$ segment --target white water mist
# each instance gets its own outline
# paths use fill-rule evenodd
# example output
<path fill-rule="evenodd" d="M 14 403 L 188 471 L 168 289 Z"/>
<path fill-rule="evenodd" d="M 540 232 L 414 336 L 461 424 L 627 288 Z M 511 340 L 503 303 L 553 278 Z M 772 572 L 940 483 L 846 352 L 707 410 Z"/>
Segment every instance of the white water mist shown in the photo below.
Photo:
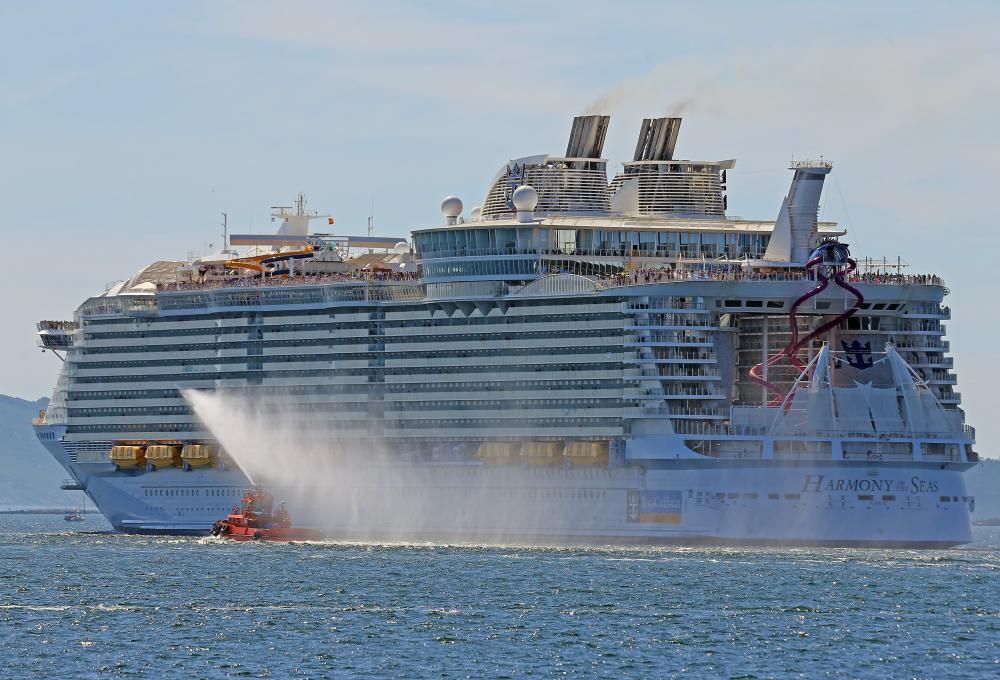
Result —
<path fill-rule="evenodd" d="M 436 539 L 508 543 L 545 537 L 546 541 L 570 536 L 580 520 L 607 512 L 602 505 L 612 501 L 597 489 L 608 470 L 573 471 L 560 468 L 488 467 L 472 461 L 429 461 L 403 443 L 390 446 L 378 437 L 347 436 L 332 412 L 336 405 L 324 405 L 324 411 L 307 410 L 307 404 L 293 403 L 290 398 L 255 397 L 242 393 L 216 393 L 188 390 L 183 393 L 196 414 L 249 479 L 268 487 L 278 499 L 287 500 L 295 524 L 321 527 L 333 537 L 363 540 L 413 540 Z M 585 494 L 590 501 L 582 514 L 579 499 Z"/>

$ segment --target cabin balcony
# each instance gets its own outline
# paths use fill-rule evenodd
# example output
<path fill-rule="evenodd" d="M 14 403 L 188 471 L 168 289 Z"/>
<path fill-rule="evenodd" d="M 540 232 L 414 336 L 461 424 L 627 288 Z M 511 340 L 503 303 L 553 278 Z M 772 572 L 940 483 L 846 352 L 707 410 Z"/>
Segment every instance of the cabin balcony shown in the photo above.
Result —
<path fill-rule="evenodd" d="M 949 375 L 945 376 L 933 376 L 925 380 L 930 385 L 957 385 L 957 376 L 953 375 Z"/>
<path fill-rule="evenodd" d="M 718 330 L 718 327 L 712 324 L 707 324 L 703 321 L 699 320 L 683 321 L 678 320 L 670 323 L 648 323 L 642 324 L 634 322 L 630 324 L 625 324 L 625 331 L 656 331 L 689 330 L 704 331 L 710 333 Z"/>
<path fill-rule="evenodd" d="M 663 314 L 686 315 L 702 315 L 711 314 L 711 310 L 707 309 L 703 306 L 681 307 L 646 307 L 638 306 L 634 305 L 624 307 L 623 311 L 627 314 Z"/>
<path fill-rule="evenodd" d="M 924 359 L 916 359 L 908 362 L 913 368 L 940 369 L 949 370 L 954 368 L 954 361 L 953 357 L 938 356 L 935 356 Z"/>
<path fill-rule="evenodd" d="M 71 321 L 55 321 L 43 320 L 36 323 L 38 344 L 42 349 L 65 351 L 72 347 L 74 334 L 78 329 L 78 323 Z"/>
<path fill-rule="evenodd" d="M 716 358 L 711 356 L 680 357 L 674 356 L 660 357 L 639 358 L 623 359 L 623 363 L 628 364 L 657 365 L 713 365 L 718 363 Z"/>
<path fill-rule="evenodd" d="M 919 338 L 906 338 L 899 342 L 894 342 L 894 345 L 897 350 L 918 351 L 938 353 L 944 353 L 950 351 L 950 342 L 946 340 L 937 341 L 930 339 L 923 341 Z"/>

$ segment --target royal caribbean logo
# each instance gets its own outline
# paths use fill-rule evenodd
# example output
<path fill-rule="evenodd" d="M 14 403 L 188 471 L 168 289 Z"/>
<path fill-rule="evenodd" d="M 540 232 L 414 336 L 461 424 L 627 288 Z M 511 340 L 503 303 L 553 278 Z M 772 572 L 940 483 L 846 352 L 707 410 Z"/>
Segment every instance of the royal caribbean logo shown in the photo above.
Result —
<path fill-rule="evenodd" d="M 627 496 L 627 509 L 626 513 L 628 522 L 639 522 L 640 514 L 640 492 L 637 490 L 629 490 Z"/>
<path fill-rule="evenodd" d="M 680 524 L 682 519 L 682 491 L 642 490 L 629 490 L 627 494 L 626 513 L 627 522 L 634 523 Z"/>
<path fill-rule="evenodd" d="M 872 357 L 871 341 L 862 344 L 859 340 L 855 340 L 849 344 L 845 341 L 841 341 L 847 363 L 852 367 L 861 370 L 869 368 L 874 364 Z"/>
<path fill-rule="evenodd" d="M 513 192 L 523 183 L 524 173 L 524 167 L 516 163 L 507 166 L 505 175 L 505 179 L 507 183 L 507 188 L 505 194 L 506 204 L 509 209 L 514 209 L 512 198 Z"/>

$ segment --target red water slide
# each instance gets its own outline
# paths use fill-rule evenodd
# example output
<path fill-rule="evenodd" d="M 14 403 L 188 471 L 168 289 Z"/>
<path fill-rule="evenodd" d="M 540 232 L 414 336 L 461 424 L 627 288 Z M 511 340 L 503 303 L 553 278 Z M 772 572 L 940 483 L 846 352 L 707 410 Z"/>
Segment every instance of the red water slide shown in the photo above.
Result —
<path fill-rule="evenodd" d="M 855 314 L 864 301 L 863 295 L 844 278 L 856 269 L 857 263 L 851 258 L 846 244 L 828 243 L 816 249 L 805 266 L 805 270 L 814 272 L 819 283 L 813 288 L 796 299 L 793 303 L 789 314 L 791 335 L 790 343 L 779 352 L 751 368 L 748 373 L 751 379 L 764 387 L 775 396 L 767 405 L 771 406 L 780 405 L 785 396 L 781 389 L 763 378 L 761 371 L 765 365 L 770 367 L 784 357 L 801 372 L 805 370 L 805 366 L 797 356 L 797 352 L 815 338 L 826 333 L 841 322 Z M 855 296 L 855 303 L 847 310 L 800 338 L 797 323 L 797 312 L 800 305 L 824 291 L 829 285 L 830 279 L 823 270 L 833 263 L 838 267 L 832 278 L 837 285 Z"/>

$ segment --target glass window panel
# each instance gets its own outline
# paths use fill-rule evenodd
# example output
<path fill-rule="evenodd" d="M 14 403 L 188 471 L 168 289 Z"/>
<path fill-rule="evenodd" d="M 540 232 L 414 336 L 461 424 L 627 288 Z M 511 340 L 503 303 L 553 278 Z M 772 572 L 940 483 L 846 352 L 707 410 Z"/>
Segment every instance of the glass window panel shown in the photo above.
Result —
<path fill-rule="evenodd" d="M 560 252 L 568 254 L 572 254 L 576 252 L 577 244 L 577 234 L 576 230 L 556 230 L 556 249 Z"/>
<path fill-rule="evenodd" d="M 490 248 L 489 230 L 482 229 L 474 230 L 475 238 L 475 247 L 479 254 L 489 254 L 487 252 Z"/>
<path fill-rule="evenodd" d="M 532 234 L 533 242 L 531 249 L 536 252 L 545 252 L 552 249 L 552 243 L 550 240 L 550 230 L 546 228 L 539 228 L 534 230 Z"/>

